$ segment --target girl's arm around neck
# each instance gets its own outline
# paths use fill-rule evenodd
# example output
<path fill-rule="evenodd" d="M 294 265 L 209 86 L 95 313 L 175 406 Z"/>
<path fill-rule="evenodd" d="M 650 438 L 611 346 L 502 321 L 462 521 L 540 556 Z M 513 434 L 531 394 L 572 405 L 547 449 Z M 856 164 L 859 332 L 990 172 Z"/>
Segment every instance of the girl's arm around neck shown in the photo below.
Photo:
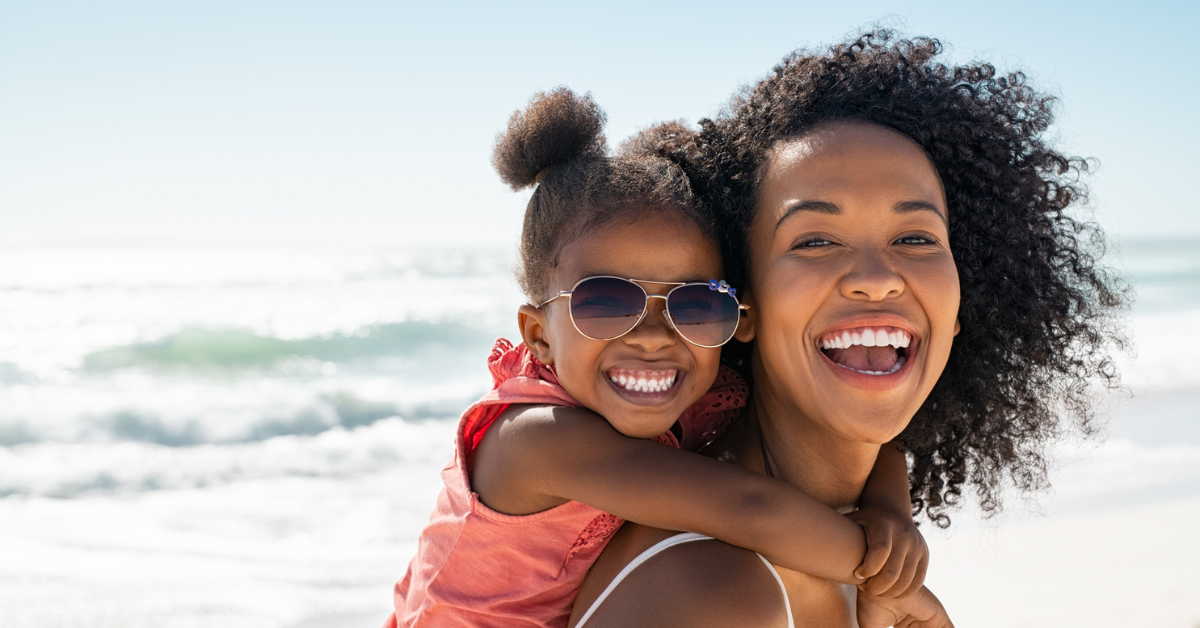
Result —
<path fill-rule="evenodd" d="M 471 470 L 473 488 L 488 507 L 511 514 L 531 514 L 573 499 L 628 520 L 659 528 L 698 532 L 759 553 L 777 565 L 850 585 L 863 582 L 853 574 L 866 553 L 865 535 L 859 526 L 794 487 L 740 467 L 650 441 L 623 436 L 597 415 L 583 408 L 513 407 L 499 417 L 480 443 Z"/>
<path fill-rule="evenodd" d="M 913 521 L 906 458 L 900 447 L 893 442 L 881 446 L 877 459 L 860 498 L 859 510 L 851 514 L 850 518 L 865 528 L 868 541 L 868 553 L 855 575 L 870 579 L 860 588 L 868 594 L 887 597 L 907 595 L 919 589 L 923 583 L 927 570 L 929 553 L 926 543 Z"/>
<path fill-rule="evenodd" d="M 881 446 L 875 465 L 864 487 L 860 501 L 860 508 L 872 508 L 889 511 L 897 516 L 912 521 L 912 505 L 906 457 L 897 443 L 893 442 Z"/>

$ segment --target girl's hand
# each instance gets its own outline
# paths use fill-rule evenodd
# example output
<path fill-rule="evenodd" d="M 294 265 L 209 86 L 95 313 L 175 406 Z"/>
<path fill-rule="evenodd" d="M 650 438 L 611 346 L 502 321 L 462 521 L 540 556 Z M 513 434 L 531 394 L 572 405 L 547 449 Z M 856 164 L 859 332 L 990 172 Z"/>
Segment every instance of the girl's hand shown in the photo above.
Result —
<path fill-rule="evenodd" d="M 953 628 L 953 625 L 940 601 L 926 588 L 922 586 L 906 597 L 900 598 L 885 598 L 859 593 L 857 597 L 857 615 L 860 628 L 885 628 L 894 626 L 896 628 Z"/>
<path fill-rule="evenodd" d="M 929 551 L 925 541 L 909 515 L 891 508 L 873 507 L 865 503 L 860 509 L 846 516 L 863 527 L 866 533 L 868 548 L 862 564 L 855 571 L 855 576 L 868 580 L 859 586 L 860 591 L 868 595 L 887 598 L 905 597 L 913 594 L 922 588 L 928 565 Z"/>

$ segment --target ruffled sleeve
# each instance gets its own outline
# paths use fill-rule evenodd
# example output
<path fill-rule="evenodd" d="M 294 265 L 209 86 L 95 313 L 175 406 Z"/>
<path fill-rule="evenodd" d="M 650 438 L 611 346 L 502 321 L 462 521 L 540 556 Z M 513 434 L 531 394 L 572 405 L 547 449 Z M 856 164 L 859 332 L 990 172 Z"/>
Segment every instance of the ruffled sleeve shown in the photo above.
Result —
<path fill-rule="evenodd" d="M 749 394 L 749 388 L 745 381 L 732 368 L 721 366 L 711 389 L 694 404 L 686 410 L 679 420 L 681 436 L 679 444 L 682 449 L 690 451 L 697 451 L 709 444 L 743 416 Z"/>

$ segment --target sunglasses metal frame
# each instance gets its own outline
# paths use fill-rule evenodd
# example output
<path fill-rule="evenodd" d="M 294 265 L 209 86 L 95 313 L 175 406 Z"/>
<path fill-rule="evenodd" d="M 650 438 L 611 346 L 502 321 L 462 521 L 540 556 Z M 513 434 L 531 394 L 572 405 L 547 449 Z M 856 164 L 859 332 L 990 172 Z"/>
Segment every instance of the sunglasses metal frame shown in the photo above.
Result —
<path fill-rule="evenodd" d="M 704 345 L 693 341 L 679 330 L 670 314 L 668 298 L 674 291 L 687 286 L 705 286 L 711 290 L 726 293 L 737 303 L 740 323 L 740 312 L 750 309 L 749 305 L 740 303 L 736 297 L 736 290 L 728 285 L 724 280 L 713 280 L 707 283 L 701 282 L 668 282 L 636 279 L 605 275 L 598 275 L 582 278 L 572 286 L 571 290 L 561 291 L 555 296 L 534 307 L 539 309 L 562 297 L 570 297 L 582 283 L 594 279 L 615 279 L 631 283 L 640 289 L 645 297 L 641 313 L 636 322 L 620 335 L 610 338 L 596 338 L 581 331 L 569 307 L 568 313 L 572 323 L 578 333 L 589 339 L 600 341 L 615 340 L 634 331 L 644 320 L 649 310 L 649 299 L 659 298 L 664 300 L 663 315 L 672 329 L 679 337 L 693 345 L 703 348 L 716 348 L 728 343 L 733 337 L 732 333 L 723 343 L 712 345 Z M 650 284 L 675 286 L 664 295 L 647 293 L 642 284 Z"/>

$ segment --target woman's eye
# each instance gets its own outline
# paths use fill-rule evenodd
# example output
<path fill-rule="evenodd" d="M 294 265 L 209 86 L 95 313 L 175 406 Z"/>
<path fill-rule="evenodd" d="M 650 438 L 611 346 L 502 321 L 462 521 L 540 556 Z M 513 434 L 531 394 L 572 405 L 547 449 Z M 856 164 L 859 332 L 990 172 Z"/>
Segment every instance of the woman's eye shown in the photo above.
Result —
<path fill-rule="evenodd" d="M 919 235 L 910 235 L 899 238 L 895 241 L 896 244 L 911 245 L 923 245 L 936 244 L 935 240 L 927 236 Z"/>
<path fill-rule="evenodd" d="M 803 240 L 795 244 L 793 248 L 796 249 L 813 249 L 822 247 L 832 245 L 832 241 L 822 238 L 810 238 L 812 239 Z"/>

